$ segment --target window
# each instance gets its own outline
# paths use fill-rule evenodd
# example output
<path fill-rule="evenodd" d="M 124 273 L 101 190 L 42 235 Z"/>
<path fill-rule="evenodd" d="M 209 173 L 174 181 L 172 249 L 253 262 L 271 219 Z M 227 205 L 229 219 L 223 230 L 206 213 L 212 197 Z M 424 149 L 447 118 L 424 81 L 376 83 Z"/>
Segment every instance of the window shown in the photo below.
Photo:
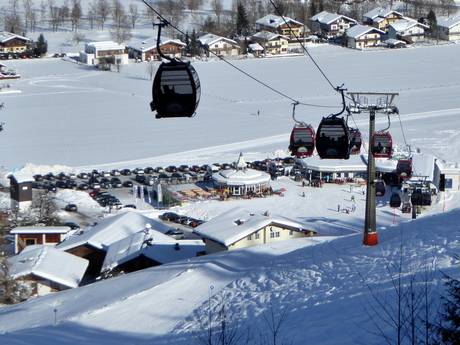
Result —
<path fill-rule="evenodd" d="M 445 181 L 445 188 L 448 189 L 452 189 L 453 182 L 452 178 L 446 178 Z"/>
<path fill-rule="evenodd" d="M 289 232 L 289 236 L 293 236 L 293 230 L 290 230 Z"/>
<path fill-rule="evenodd" d="M 247 240 L 252 240 L 252 235 L 248 235 L 250 236 L 247 236 Z"/>
<path fill-rule="evenodd" d="M 255 235 L 255 239 L 260 239 L 260 235 L 259 232 L 256 232 Z"/>
<path fill-rule="evenodd" d="M 276 232 L 275 233 L 275 237 L 278 238 L 280 237 L 280 232 L 278 231 Z"/>
<path fill-rule="evenodd" d="M 271 229 L 270 234 L 270 238 L 274 238 L 275 236 L 275 234 Z"/>
<path fill-rule="evenodd" d="M 35 245 L 37 242 L 37 240 L 33 238 L 26 238 L 25 241 L 26 246 L 33 245 Z"/>

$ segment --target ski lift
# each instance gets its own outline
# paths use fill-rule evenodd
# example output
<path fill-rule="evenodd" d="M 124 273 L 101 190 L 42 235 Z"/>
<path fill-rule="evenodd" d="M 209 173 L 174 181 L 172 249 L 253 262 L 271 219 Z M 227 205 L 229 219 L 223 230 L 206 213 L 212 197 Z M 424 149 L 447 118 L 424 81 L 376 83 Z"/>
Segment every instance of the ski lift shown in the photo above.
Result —
<path fill-rule="evenodd" d="M 400 207 L 402 202 L 399 193 L 395 193 L 397 192 L 393 193 L 392 194 L 390 198 L 390 207 L 394 208 L 398 208 Z"/>
<path fill-rule="evenodd" d="M 396 173 L 402 181 L 404 181 L 410 179 L 412 175 L 412 160 L 410 159 L 401 159 L 397 161 Z"/>
<path fill-rule="evenodd" d="M 291 133 L 290 140 L 289 150 L 291 151 L 291 155 L 295 156 L 298 158 L 310 157 L 313 153 L 315 148 L 315 133 L 313 127 L 297 120 L 295 117 L 295 108 L 298 103 L 294 103 L 292 117 L 296 123 Z"/>
<path fill-rule="evenodd" d="M 413 191 L 411 195 L 411 202 L 413 206 L 422 206 L 423 204 L 423 197 L 421 189 L 417 189 Z"/>
<path fill-rule="evenodd" d="M 375 132 L 373 135 L 371 143 L 371 152 L 375 158 L 391 158 L 393 149 L 391 133 L 390 135 L 389 130 L 391 124 L 390 119 L 388 114 L 388 127 L 383 130 Z"/>
<path fill-rule="evenodd" d="M 432 202 L 431 193 L 428 189 L 426 190 L 422 190 L 422 206 L 431 206 Z"/>
<path fill-rule="evenodd" d="M 377 180 L 375 183 L 376 196 L 384 196 L 386 191 L 386 185 L 384 181 L 382 180 Z"/>
<path fill-rule="evenodd" d="M 323 117 L 318 127 L 316 135 L 316 148 L 319 156 L 323 159 L 348 159 L 350 154 L 349 142 L 350 140 L 350 135 L 347 123 L 343 117 L 338 117 L 346 110 L 345 98 L 344 93 L 345 89 L 341 88 L 336 89 L 341 92 L 343 105 L 343 109 L 337 114 L 332 114 L 327 117 Z"/>
<path fill-rule="evenodd" d="M 157 51 L 161 58 L 169 61 L 164 62 L 159 66 L 154 79 L 152 90 L 152 95 L 153 99 L 150 105 L 152 111 L 156 111 L 156 118 L 181 117 L 191 117 L 194 115 L 200 99 L 201 91 L 199 78 L 197 73 L 191 64 L 177 59 L 171 58 L 163 54 L 160 48 L 161 32 L 162 27 L 168 25 L 167 21 L 163 20 L 160 24 L 153 24 L 158 26 Z"/>
<path fill-rule="evenodd" d="M 404 202 L 402 206 L 401 211 L 403 213 L 411 213 L 412 209 L 411 203 L 409 202 Z"/>
<path fill-rule="evenodd" d="M 350 154 L 351 154 L 355 155 L 360 153 L 362 142 L 362 138 L 360 130 L 356 128 L 349 128 L 350 138 Z"/>

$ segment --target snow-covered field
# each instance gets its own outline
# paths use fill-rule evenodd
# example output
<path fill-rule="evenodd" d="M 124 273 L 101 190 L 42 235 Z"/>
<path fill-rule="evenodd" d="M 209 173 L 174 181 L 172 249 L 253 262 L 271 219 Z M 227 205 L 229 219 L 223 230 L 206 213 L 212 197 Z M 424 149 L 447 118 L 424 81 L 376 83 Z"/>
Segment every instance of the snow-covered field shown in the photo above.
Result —
<path fill-rule="evenodd" d="M 8 65 L 17 69 L 23 77 L 12 85 L 23 93 L 2 96 L 6 106 L 0 114 L 0 119 L 6 123 L 6 128 L 0 137 L 1 164 L 11 168 L 19 167 L 28 162 L 40 164 L 64 164 L 74 166 L 87 166 L 114 163 L 109 166 L 160 164 L 179 161 L 183 163 L 226 159 L 240 150 L 264 155 L 286 149 L 289 132 L 292 126 L 290 101 L 282 98 L 252 81 L 222 62 L 209 61 L 194 63 L 202 81 L 202 97 L 196 117 L 189 119 L 171 119 L 155 120 L 149 109 L 151 82 L 147 80 L 145 64 L 131 64 L 123 68 L 121 73 L 101 72 L 88 67 L 54 59 L 43 60 L 9 61 Z M 460 45 L 452 45 L 411 49 L 364 52 L 329 46 L 310 48 L 335 84 L 344 83 L 349 90 L 399 91 L 401 96 L 396 100 L 409 143 L 446 159 L 453 160 L 459 157 L 460 101 L 460 69 L 455 62 L 460 52 Z M 235 64 L 293 97 L 306 102 L 338 106 L 339 98 L 328 86 L 309 61 L 302 57 L 236 61 Z M 335 109 L 298 107 L 298 117 L 317 125 L 321 117 Z M 397 118 L 393 118 L 391 130 L 397 142 L 402 143 L 402 133 Z M 365 116 L 354 116 L 358 124 L 365 131 Z M 386 118 L 380 117 L 378 127 L 386 127 Z M 260 109 L 260 117 L 254 116 Z"/>

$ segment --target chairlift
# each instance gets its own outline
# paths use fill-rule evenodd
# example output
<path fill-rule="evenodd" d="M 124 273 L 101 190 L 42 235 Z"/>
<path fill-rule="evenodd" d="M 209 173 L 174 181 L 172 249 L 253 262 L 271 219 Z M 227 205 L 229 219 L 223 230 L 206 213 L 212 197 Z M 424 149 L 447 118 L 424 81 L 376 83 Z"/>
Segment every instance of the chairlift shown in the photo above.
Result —
<path fill-rule="evenodd" d="M 350 154 L 355 155 L 359 154 L 361 150 L 362 140 L 361 131 L 357 128 L 349 128 L 350 138 Z"/>
<path fill-rule="evenodd" d="M 161 32 L 162 27 L 169 24 L 165 21 L 154 25 L 158 26 L 157 51 L 161 58 L 169 61 L 161 64 L 158 69 L 155 76 L 152 89 L 152 96 L 153 100 L 150 104 L 152 111 L 156 111 L 156 118 L 187 117 L 191 117 L 194 115 L 200 99 L 201 91 L 200 83 L 198 75 L 196 71 L 190 63 L 169 57 L 163 54 L 160 48 Z"/>
<path fill-rule="evenodd" d="M 390 207 L 394 208 L 398 208 L 400 207 L 402 202 L 399 193 L 395 193 L 397 192 L 393 193 L 392 194 L 390 198 Z"/>
<path fill-rule="evenodd" d="M 410 159 L 401 159 L 397 161 L 396 173 L 401 180 L 405 181 L 411 178 L 412 174 L 412 160 Z"/>
<path fill-rule="evenodd" d="M 422 206 L 423 204 L 423 198 L 422 191 L 421 189 L 417 189 L 413 191 L 411 195 L 411 202 L 413 206 Z"/>
<path fill-rule="evenodd" d="M 375 183 L 376 196 L 384 196 L 386 191 L 386 185 L 384 181 L 382 180 L 377 180 Z"/>
<path fill-rule="evenodd" d="M 313 127 L 297 120 L 295 117 L 295 108 L 298 103 L 293 103 L 293 111 L 292 115 L 294 120 L 296 123 L 291 133 L 289 149 L 292 155 L 298 158 L 310 157 L 313 153 L 315 148 L 315 133 Z"/>
<path fill-rule="evenodd" d="M 344 92 L 344 88 L 338 88 L 342 95 L 343 109 L 338 113 L 323 118 L 320 123 L 316 135 L 316 148 L 319 156 L 323 159 L 349 159 L 350 151 L 350 135 L 348 125 L 343 117 L 339 117 L 346 109 Z"/>

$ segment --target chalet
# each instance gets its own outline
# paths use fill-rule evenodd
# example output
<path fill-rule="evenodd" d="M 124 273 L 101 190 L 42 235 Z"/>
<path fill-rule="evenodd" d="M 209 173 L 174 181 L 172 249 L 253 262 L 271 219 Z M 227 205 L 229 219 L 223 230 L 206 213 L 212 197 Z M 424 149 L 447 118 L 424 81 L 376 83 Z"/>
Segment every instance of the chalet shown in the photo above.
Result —
<path fill-rule="evenodd" d="M 167 232 L 170 228 L 158 221 L 146 217 L 133 211 L 131 212 L 126 212 L 109 217 L 103 220 L 97 224 L 81 230 L 68 237 L 62 242 L 55 247 L 62 250 L 80 257 L 88 259 L 90 263 L 88 269 L 87 274 L 91 276 L 95 276 L 99 275 L 104 260 L 108 249 L 111 244 L 145 229 L 147 225 L 162 232 Z"/>
<path fill-rule="evenodd" d="M 86 64 L 96 66 L 104 64 L 117 64 L 119 65 L 128 64 L 128 56 L 127 52 L 126 47 L 115 42 L 111 41 L 100 41 L 98 42 L 92 42 L 86 43 L 84 52 L 80 52 L 80 61 Z"/>
<path fill-rule="evenodd" d="M 207 254 L 228 250 L 232 250 L 297 238 L 316 235 L 316 231 L 309 229 L 303 224 L 291 219 L 276 215 L 271 215 L 267 212 L 263 214 L 256 213 L 252 213 L 240 208 L 235 208 L 195 228 L 195 232 L 204 239 Z"/>
<path fill-rule="evenodd" d="M 357 24 L 357 21 L 353 19 L 346 16 L 333 13 L 330 13 L 326 11 L 323 11 L 310 18 L 312 31 L 321 35 L 328 38 L 332 38 L 340 36 L 344 34 L 346 30 L 353 26 Z"/>
<path fill-rule="evenodd" d="M 381 35 L 385 35 L 385 32 L 377 28 L 364 25 L 357 24 L 346 31 L 346 36 L 347 40 L 346 43 L 348 48 L 363 49 L 378 46 L 381 41 Z"/>
<path fill-rule="evenodd" d="M 64 240 L 67 235 L 71 229 L 66 226 L 26 226 L 22 227 L 17 227 L 11 230 L 10 229 L 10 234 L 14 235 L 15 241 L 15 249 L 14 253 L 17 254 L 28 246 L 35 245 L 47 245 L 54 246 Z"/>
<path fill-rule="evenodd" d="M 102 268 L 102 272 L 122 271 L 126 273 L 135 271 L 146 268 L 194 257 L 204 252 L 205 248 L 202 240 L 177 240 L 151 228 L 148 227 L 143 231 L 138 232 L 113 243 L 108 247 L 107 252 Z"/>
<path fill-rule="evenodd" d="M 411 43 L 425 39 L 425 30 L 429 28 L 429 26 L 418 22 L 412 19 L 404 19 L 398 20 L 389 25 L 388 33 L 388 37 L 390 38 L 402 40 L 410 44 Z"/>
<path fill-rule="evenodd" d="M 401 13 L 394 10 L 378 7 L 368 12 L 363 15 L 363 23 L 376 28 L 380 30 L 387 31 L 390 25 L 396 21 L 405 18 Z"/>
<path fill-rule="evenodd" d="M 46 294 L 71 288 L 75 288 L 79 286 L 88 266 L 88 260 L 84 259 L 78 257 L 59 250 L 53 247 L 38 245 L 26 247 L 20 254 L 8 258 L 9 272 L 12 278 L 21 280 L 31 286 L 35 295 L 41 296 Z"/>
<path fill-rule="evenodd" d="M 286 54 L 288 51 L 288 37 L 283 35 L 277 34 L 267 31 L 261 31 L 251 36 L 251 41 L 254 43 L 259 43 L 264 49 L 264 53 L 267 54 L 273 55 Z"/>
<path fill-rule="evenodd" d="M 0 54 L 17 53 L 21 53 L 27 50 L 29 45 L 32 42 L 29 38 L 11 33 L 3 31 L 4 32 L 0 32 Z"/>
<path fill-rule="evenodd" d="M 308 28 L 306 28 L 305 24 L 288 17 L 283 18 L 279 16 L 271 14 L 268 14 L 262 18 L 258 19 L 255 24 L 256 31 L 267 31 L 279 34 L 285 36 L 289 37 L 289 39 L 294 39 L 297 37 L 301 37 L 307 33 Z M 289 24 L 287 26 L 286 22 Z"/>
<path fill-rule="evenodd" d="M 159 60 L 160 57 L 157 51 L 157 39 L 155 38 L 131 44 L 128 47 L 128 51 L 129 57 L 135 59 L 139 59 L 142 61 L 148 61 Z M 171 58 L 180 58 L 186 45 L 185 43 L 177 39 L 165 39 L 160 42 L 160 48 L 162 53 L 167 56 Z"/>
<path fill-rule="evenodd" d="M 248 45 L 248 51 L 254 55 L 255 57 L 259 57 L 263 54 L 264 50 L 264 48 L 258 43 L 252 43 Z"/>
<path fill-rule="evenodd" d="M 437 25 L 439 38 L 444 40 L 453 41 L 460 40 L 460 13 L 456 16 L 452 17 L 438 17 L 437 21 Z"/>
<path fill-rule="evenodd" d="M 198 40 L 203 48 L 208 52 L 208 50 L 219 56 L 238 56 L 240 52 L 240 47 L 236 41 L 230 39 L 225 37 L 219 36 L 209 33 L 199 36 Z"/>
<path fill-rule="evenodd" d="M 32 199 L 33 195 L 32 190 L 32 183 L 34 179 L 32 175 L 24 171 L 20 171 L 12 173 L 8 176 L 10 181 L 10 189 L 11 209 L 14 211 L 24 211 L 28 209 L 32 204 Z"/>

